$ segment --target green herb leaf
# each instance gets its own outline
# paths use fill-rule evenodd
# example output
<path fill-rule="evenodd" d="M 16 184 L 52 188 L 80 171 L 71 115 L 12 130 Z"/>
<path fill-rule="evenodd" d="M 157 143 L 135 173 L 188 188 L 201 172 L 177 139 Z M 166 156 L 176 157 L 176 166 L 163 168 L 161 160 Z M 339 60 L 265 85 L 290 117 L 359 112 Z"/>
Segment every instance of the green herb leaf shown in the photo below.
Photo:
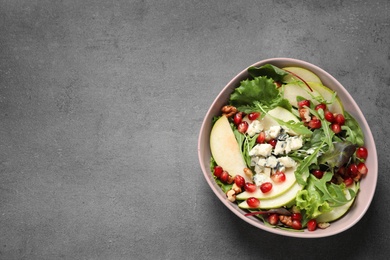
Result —
<path fill-rule="evenodd" d="M 261 76 L 266 76 L 273 79 L 275 81 L 282 81 L 282 80 L 288 73 L 285 71 L 271 64 L 267 64 L 260 67 L 255 67 L 253 66 L 248 68 L 248 72 L 253 78 Z"/>

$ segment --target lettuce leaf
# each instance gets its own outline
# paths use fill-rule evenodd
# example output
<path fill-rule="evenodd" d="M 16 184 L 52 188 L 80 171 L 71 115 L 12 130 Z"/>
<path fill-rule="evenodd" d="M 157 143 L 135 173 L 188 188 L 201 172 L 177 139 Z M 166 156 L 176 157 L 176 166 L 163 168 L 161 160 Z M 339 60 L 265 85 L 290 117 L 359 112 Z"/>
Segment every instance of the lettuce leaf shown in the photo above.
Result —
<path fill-rule="evenodd" d="M 271 64 L 266 64 L 264 65 L 259 67 L 255 67 L 253 66 L 248 68 L 248 72 L 253 78 L 261 76 L 267 76 L 275 81 L 282 81 L 284 77 L 285 76 L 289 74 L 289 73 L 284 70 L 277 67 Z"/>
<path fill-rule="evenodd" d="M 230 96 L 230 100 L 229 101 L 231 105 L 235 106 L 238 110 L 246 113 L 256 111 L 265 112 L 277 106 L 281 106 L 291 111 L 291 105 L 288 100 L 284 99 L 274 83 L 274 80 L 265 76 L 261 76 L 253 79 L 248 79 L 241 81 L 240 86 L 236 88 Z"/>

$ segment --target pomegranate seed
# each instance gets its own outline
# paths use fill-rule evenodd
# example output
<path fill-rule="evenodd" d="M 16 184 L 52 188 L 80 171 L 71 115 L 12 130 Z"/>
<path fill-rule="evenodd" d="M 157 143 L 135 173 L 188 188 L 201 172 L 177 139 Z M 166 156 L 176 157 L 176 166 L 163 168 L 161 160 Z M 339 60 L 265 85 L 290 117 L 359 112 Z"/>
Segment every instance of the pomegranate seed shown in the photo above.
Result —
<path fill-rule="evenodd" d="M 268 217 L 268 222 L 272 225 L 277 225 L 279 222 L 279 215 L 275 213 L 271 214 Z"/>
<path fill-rule="evenodd" d="M 256 142 L 260 144 L 265 142 L 265 138 L 266 136 L 264 132 L 260 132 L 256 140 Z"/>
<path fill-rule="evenodd" d="M 344 180 L 345 185 L 348 186 L 352 185 L 354 181 L 351 177 L 348 177 L 348 178 Z"/>
<path fill-rule="evenodd" d="M 285 181 L 286 179 L 285 173 L 282 171 L 276 171 L 275 173 L 271 175 L 271 179 L 276 183 L 281 183 Z"/>
<path fill-rule="evenodd" d="M 262 192 L 263 193 L 267 193 L 271 191 L 273 186 L 272 183 L 268 182 L 265 182 L 260 185 L 260 189 Z"/>
<path fill-rule="evenodd" d="M 253 197 L 251 197 L 246 200 L 249 207 L 252 208 L 258 208 L 260 204 L 260 202 L 257 198 Z"/>
<path fill-rule="evenodd" d="M 308 100 L 303 100 L 298 102 L 298 107 L 301 108 L 305 106 L 308 107 L 310 107 L 310 101 Z"/>
<path fill-rule="evenodd" d="M 297 220 L 293 220 L 292 223 L 292 228 L 298 230 L 302 229 L 302 225 L 301 221 Z"/>
<path fill-rule="evenodd" d="M 348 176 L 347 176 L 345 167 L 344 166 L 340 167 L 337 171 L 337 172 L 341 177 L 345 178 L 346 177 L 350 177 Z"/>
<path fill-rule="evenodd" d="M 260 115 L 260 113 L 258 112 L 253 112 L 248 115 L 248 119 L 252 121 L 253 120 L 257 119 Z"/>
<path fill-rule="evenodd" d="M 336 134 L 340 133 L 341 131 L 342 130 L 340 125 L 336 123 L 333 123 L 331 126 L 332 131 Z"/>
<path fill-rule="evenodd" d="M 310 122 L 308 124 L 309 128 L 313 129 L 317 129 L 321 128 L 321 122 L 320 120 L 315 118 L 315 119 L 310 120 Z"/>
<path fill-rule="evenodd" d="M 316 230 L 317 226 L 317 223 L 315 219 L 312 219 L 308 221 L 307 226 L 308 231 L 312 231 Z"/>
<path fill-rule="evenodd" d="M 340 125 L 344 125 L 345 121 L 345 119 L 343 115 L 342 114 L 338 114 L 335 116 L 335 120 L 334 121 Z"/>
<path fill-rule="evenodd" d="M 332 113 L 329 111 L 325 111 L 324 116 L 327 121 L 332 123 L 334 120 L 335 119 L 333 113 Z"/>
<path fill-rule="evenodd" d="M 223 168 L 220 166 L 215 166 L 214 169 L 214 174 L 217 178 L 221 178 L 220 177 L 223 171 Z"/>
<path fill-rule="evenodd" d="M 244 118 L 244 114 L 243 112 L 239 112 L 235 114 L 233 120 L 235 125 L 238 126 L 242 121 L 243 116 Z"/>
<path fill-rule="evenodd" d="M 249 126 L 249 125 L 246 121 L 242 121 L 237 127 L 237 128 L 239 132 L 244 134 L 244 132 L 245 134 L 247 130 Z"/>
<path fill-rule="evenodd" d="M 255 184 L 248 182 L 247 181 L 244 185 L 244 188 L 246 191 L 251 193 L 256 191 L 257 188 Z"/>
<path fill-rule="evenodd" d="M 365 164 L 365 163 L 362 162 L 357 165 L 357 169 L 359 173 L 364 175 L 368 173 L 368 169 Z"/>
<path fill-rule="evenodd" d="M 322 104 L 318 104 L 315 108 L 315 110 L 323 109 L 323 111 L 325 111 L 327 107 L 326 104 L 320 103 Z"/>
<path fill-rule="evenodd" d="M 227 171 L 223 171 L 220 176 L 219 178 L 222 182 L 227 183 L 229 179 L 229 175 Z"/>
<path fill-rule="evenodd" d="M 323 177 L 324 173 L 324 172 L 318 169 L 314 169 L 312 172 L 312 173 L 316 178 L 321 179 Z"/>
<path fill-rule="evenodd" d="M 365 159 L 364 160 L 368 157 L 368 152 L 366 148 L 364 147 L 359 147 L 356 151 L 356 156 L 361 159 Z"/>
<path fill-rule="evenodd" d="M 302 216 L 301 213 L 295 212 L 291 214 L 291 219 L 294 220 L 301 221 L 302 220 Z"/>
<path fill-rule="evenodd" d="M 245 185 L 245 181 L 244 177 L 241 176 L 241 175 L 237 175 L 234 177 L 234 181 L 237 186 L 241 188 L 242 187 Z"/>
<path fill-rule="evenodd" d="M 268 145 L 269 144 L 274 148 L 275 148 L 277 141 L 276 139 L 270 139 L 272 140 L 268 141 Z"/>
<path fill-rule="evenodd" d="M 356 177 L 358 170 L 357 165 L 355 163 L 351 163 L 348 167 L 347 170 L 347 174 L 351 177 L 353 178 Z"/>

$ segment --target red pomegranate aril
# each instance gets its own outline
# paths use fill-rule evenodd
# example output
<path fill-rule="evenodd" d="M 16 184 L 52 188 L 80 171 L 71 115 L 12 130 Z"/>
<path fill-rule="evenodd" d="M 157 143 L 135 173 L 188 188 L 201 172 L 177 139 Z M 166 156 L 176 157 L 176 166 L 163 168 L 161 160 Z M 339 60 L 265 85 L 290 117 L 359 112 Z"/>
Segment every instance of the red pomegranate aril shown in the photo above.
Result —
<path fill-rule="evenodd" d="M 331 125 L 331 129 L 335 134 L 339 134 L 341 131 L 342 130 L 340 125 L 336 123 L 334 123 Z"/>
<path fill-rule="evenodd" d="M 334 120 L 335 119 L 333 113 L 332 113 L 329 111 L 325 111 L 324 116 L 327 121 L 332 123 Z"/>
<path fill-rule="evenodd" d="M 303 100 L 298 102 L 298 107 L 301 108 L 305 106 L 308 107 L 310 107 L 310 101 L 308 100 Z"/>
<path fill-rule="evenodd" d="M 234 182 L 237 186 L 241 188 L 242 187 L 245 185 L 245 181 L 244 177 L 243 177 L 240 175 L 236 175 L 234 178 Z"/>
<path fill-rule="evenodd" d="M 242 119 L 244 116 L 243 112 L 238 112 L 234 115 L 233 120 L 234 123 L 237 127 L 242 121 Z"/>
<path fill-rule="evenodd" d="M 348 165 L 347 170 L 348 175 L 352 177 L 352 178 L 355 177 L 358 171 L 357 165 L 354 163 L 350 163 L 352 164 Z"/>
<path fill-rule="evenodd" d="M 324 173 L 324 172 L 318 169 L 314 169 L 316 170 L 312 170 L 312 173 L 316 178 L 321 179 L 323 177 Z"/>
<path fill-rule="evenodd" d="M 257 188 L 255 184 L 248 182 L 247 181 L 244 185 L 244 188 L 246 191 L 251 193 L 256 191 Z"/>
<path fill-rule="evenodd" d="M 227 183 L 229 179 L 229 175 L 227 171 L 223 171 L 220 176 L 219 178 L 222 182 Z"/>
<path fill-rule="evenodd" d="M 277 143 L 277 140 L 275 139 L 270 139 L 272 140 L 268 141 L 268 145 L 269 143 L 274 149 Z"/>
<path fill-rule="evenodd" d="M 286 179 L 285 173 L 282 171 L 276 171 L 275 173 L 271 175 L 271 179 L 276 183 L 281 183 L 285 181 Z"/>
<path fill-rule="evenodd" d="M 317 227 L 317 223 L 315 219 L 312 219 L 308 221 L 307 226 L 308 231 L 315 231 Z"/>
<path fill-rule="evenodd" d="M 323 111 L 325 111 L 327 107 L 326 104 L 321 103 L 321 104 L 316 105 L 315 110 L 323 109 Z"/>
<path fill-rule="evenodd" d="M 252 121 L 253 120 L 257 119 L 260 115 L 260 112 L 253 112 L 248 114 L 248 119 Z"/>
<path fill-rule="evenodd" d="M 348 178 L 344 180 L 345 185 L 348 186 L 352 185 L 354 182 L 354 180 L 350 177 L 348 177 Z"/>
<path fill-rule="evenodd" d="M 277 225 L 279 222 L 279 215 L 275 213 L 271 214 L 268 217 L 268 222 L 272 225 Z"/>
<path fill-rule="evenodd" d="M 340 125 L 344 125 L 345 121 L 345 119 L 343 115 L 341 114 L 337 114 L 335 117 L 334 121 Z"/>
<path fill-rule="evenodd" d="M 357 165 L 357 169 L 359 173 L 364 175 L 368 173 L 368 169 L 365 164 L 365 163 L 362 162 Z"/>
<path fill-rule="evenodd" d="M 321 128 L 321 121 L 318 119 L 313 119 L 311 120 L 310 120 L 308 124 L 309 128 L 313 129 L 317 129 Z"/>
<path fill-rule="evenodd" d="M 292 228 L 296 230 L 298 230 L 302 229 L 302 225 L 301 221 L 297 220 L 293 220 L 292 223 Z"/>
<path fill-rule="evenodd" d="M 221 178 L 220 177 L 223 171 L 223 168 L 220 166 L 215 166 L 214 169 L 214 174 L 217 178 Z"/>
<path fill-rule="evenodd" d="M 365 160 L 368 156 L 368 150 L 364 147 L 359 147 L 356 151 L 356 156 L 361 159 Z"/>
<path fill-rule="evenodd" d="M 237 128 L 239 132 L 244 134 L 244 132 L 245 134 L 247 130 L 249 126 L 249 125 L 246 121 L 242 121 L 237 127 Z"/>
<path fill-rule="evenodd" d="M 260 189 L 262 192 L 263 193 L 267 193 L 271 191 L 273 186 L 272 183 L 268 182 L 265 182 L 260 185 Z"/>
<path fill-rule="evenodd" d="M 252 208 L 258 208 L 260 204 L 260 203 L 259 199 L 258 199 L 254 197 L 251 197 L 246 200 L 249 207 Z"/>
<path fill-rule="evenodd" d="M 291 218 L 292 220 L 296 220 L 301 221 L 302 220 L 302 216 L 301 213 L 295 212 L 291 214 Z"/>
<path fill-rule="evenodd" d="M 265 142 L 265 138 L 266 138 L 265 132 L 260 132 L 256 140 L 257 143 L 261 144 Z"/>

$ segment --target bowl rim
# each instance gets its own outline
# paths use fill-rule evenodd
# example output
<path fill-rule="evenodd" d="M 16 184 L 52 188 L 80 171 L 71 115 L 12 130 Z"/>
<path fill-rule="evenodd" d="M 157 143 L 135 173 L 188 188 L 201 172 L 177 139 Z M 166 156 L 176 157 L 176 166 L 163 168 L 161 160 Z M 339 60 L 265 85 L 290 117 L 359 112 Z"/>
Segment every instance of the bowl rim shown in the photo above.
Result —
<path fill-rule="evenodd" d="M 261 60 L 245 68 L 231 79 L 221 90 L 208 109 L 201 125 L 198 140 L 198 157 L 203 174 L 208 184 L 214 193 L 227 208 L 240 218 L 251 225 L 268 232 L 284 236 L 302 238 L 318 238 L 336 235 L 349 229 L 362 219 L 369 208 L 374 197 L 377 184 L 378 174 L 378 165 L 376 145 L 370 128 L 360 108 L 353 98 L 340 82 L 325 70 L 309 62 L 293 58 L 278 57 Z M 369 159 L 372 164 L 369 169 L 369 175 L 371 188 L 366 196 L 367 201 L 361 210 L 355 214 L 355 218 L 339 228 L 332 229 L 333 224 L 329 228 L 312 232 L 306 230 L 302 232 L 293 232 L 267 226 L 257 218 L 244 216 L 245 211 L 241 209 L 235 204 L 227 200 L 219 186 L 215 182 L 210 169 L 209 164 L 205 163 L 204 155 L 210 153 L 209 143 L 205 144 L 207 137 L 210 133 L 211 129 L 211 119 L 216 113 L 216 105 L 224 96 L 229 95 L 234 88 L 237 87 L 237 83 L 242 80 L 248 78 L 249 75 L 247 69 L 252 66 L 260 66 L 269 63 L 274 65 L 283 64 L 282 67 L 292 66 L 296 66 L 308 69 L 319 76 L 324 85 L 329 87 L 330 83 L 338 89 L 337 93 L 341 100 L 348 100 L 348 107 L 352 107 L 355 111 L 346 110 L 356 118 L 358 114 L 360 127 L 364 130 L 365 142 L 370 142 L 370 150 Z M 335 223 L 342 220 L 340 219 L 333 223 Z"/>

